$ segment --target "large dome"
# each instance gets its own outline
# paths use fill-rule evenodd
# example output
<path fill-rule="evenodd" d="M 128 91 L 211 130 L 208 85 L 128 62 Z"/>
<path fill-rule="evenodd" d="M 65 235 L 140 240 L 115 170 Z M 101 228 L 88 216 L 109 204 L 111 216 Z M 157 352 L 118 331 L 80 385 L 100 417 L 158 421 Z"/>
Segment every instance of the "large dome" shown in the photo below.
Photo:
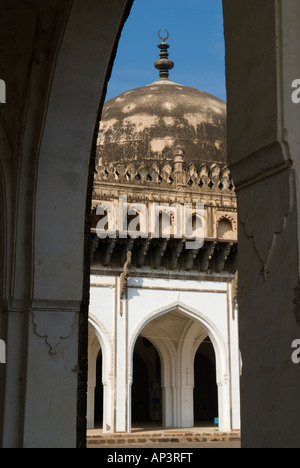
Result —
<path fill-rule="evenodd" d="M 160 79 L 151 85 L 126 92 L 112 99 L 105 104 L 102 115 L 98 141 L 98 154 L 102 165 L 137 162 L 142 163 L 163 163 L 173 160 L 175 147 L 179 145 L 185 149 L 185 162 L 197 164 L 217 162 L 226 165 L 226 104 L 218 98 L 201 91 L 174 83 L 169 78 L 169 71 L 174 67 L 174 63 L 170 60 L 168 52 L 169 46 L 159 32 L 159 37 L 163 41 L 158 47 L 160 51 L 160 59 L 155 63 L 155 67 L 160 71 Z"/>

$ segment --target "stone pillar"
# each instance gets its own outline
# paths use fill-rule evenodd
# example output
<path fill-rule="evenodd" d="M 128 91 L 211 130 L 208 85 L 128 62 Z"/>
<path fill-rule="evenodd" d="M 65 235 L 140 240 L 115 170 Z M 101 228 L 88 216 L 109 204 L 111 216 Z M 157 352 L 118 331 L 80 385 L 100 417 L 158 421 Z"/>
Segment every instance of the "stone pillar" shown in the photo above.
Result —
<path fill-rule="evenodd" d="M 28 351 L 26 389 L 26 404 L 24 410 L 24 432 L 23 443 L 24 447 L 33 448 L 37 446 L 42 447 L 70 447 L 76 445 L 76 435 L 77 393 L 71 390 L 77 387 L 78 341 L 78 335 L 72 331 L 78 329 L 78 311 L 69 309 L 64 311 L 58 310 L 57 306 L 50 311 L 48 302 L 48 310 L 35 310 L 33 316 L 29 315 Z M 59 428 L 52 430 L 51 437 L 47 439 L 41 428 L 41 421 L 50 427 L 54 428 L 59 414 L 64 415 L 60 420 Z M 44 395 L 50 395 L 47 400 Z"/>
<path fill-rule="evenodd" d="M 217 381 L 218 391 L 218 396 L 219 418 L 219 428 L 220 432 L 227 432 L 231 431 L 231 427 L 230 414 L 231 410 L 230 393 L 229 389 L 230 381 L 229 377 L 230 376 L 226 375 L 223 381 Z"/>
<path fill-rule="evenodd" d="M 0 140 L 1 159 L 0 170 L 0 247 L 0 302 L 5 318 L 5 338 L 7 345 L 7 362 L 3 385 L 4 395 L 1 399 L 1 448 L 71 448 L 86 446 L 87 333 L 89 278 L 89 247 L 86 235 L 89 229 L 88 219 L 85 227 L 85 215 L 89 213 L 94 165 L 91 156 L 95 124 L 100 115 L 102 96 L 108 78 L 107 73 L 121 28 L 132 2 L 124 0 L 78 0 L 62 2 L 51 0 L 45 3 L 11 2 L 9 9 L 1 2 L 6 14 L 1 15 L 2 55 L 1 68 L 10 87 L 6 104 L 1 107 Z"/>
<path fill-rule="evenodd" d="M 243 366 L 241 385 L 242 444 L 244 448 L 299 448 L 300 419 L 299 368 L 291 361 L 292 341 L 300 337 L 299 317 L 299 224 L 300 150 L 299 135 L 300 107 L 292 102 L 292 82 L 299 77 L 300 37 L 300 5 L 298 0 L 268 1 L 253 0 L 249 1 L 223 0 L 225 24 L 228 107 L 228 154 L 238 198 L 239 228 L 239 310 L 240 344 Z"/>
<path fill-rule="evenodd" d="M 103 391 L 104 395 L 103 396 L 104 400 L 103 409 L 103 433 L 110 433 L 114 431 L 114 424 L 113 420 L 114 414 L 114 400 L 113 395 L 114 385 L 114 378 L 109 378 L 103 382 Z"/>
<path fill-rule="evenodd" d="M 173 362 L 166 350 L 165 346 L 161 347 L 157 346 L 157 350 L 159 348 L 163 356 L 161 360 L 162 370 L 162 400 L 163 422 L 163 427 L 167 428 L 170 427 L 175 427 L 175 418 L 174 399 L 174 395 L 172 386 L 173 376 Z"/>
<path fill-rule="evenodd" d="M 182 350 L 177 352 L 177 377 L 180 382 L 180 386 L 177 390 L 178 401 L 177 405 L 178 417 L 178 427 L 183 428 L 194 427 L 194 397 L 193 393 L 194 383 L 194 363 L 192 359 L 192 353 L 188 356 L 182 357 Z M 188 358 L 190 362 L 186 362 Z M 184 365 L 181 363 L 184 362 Z"/>
<path fill-rule="evenodd" d="M 130 405 L 127 400 L 131 399 L 131 385 L 128 381 L 127 370 L 128 369 L 127 364 L 128 359 L 127 344 L 128 340 L 127 333 L 127 309 L 126 302 L 127 304 L 126 294 L 124 294 L 123 299 L 120 300 L 120 279 L 118 279 L 118 288 L 116 288 L 116 301 L 118 305 L 116 311 L 116 332 L 115 336 L 116 344 L 115 351 L 116 373 L 115 377 L 116 381 L 115 409 L 116 411 L 116 422 L 115 431 L 120 433 L 124 432 L 128 432 L 128 414 Z"/>
<path fill-rule="evenodd" d="M 180 415 L 179 428 L 190 428 L 194 426 L 194 402 L 193 387 L 189 386 L 186 386 L 179 389 L 180 401 Z"/>
<path fill-rule="evenodd" d="M 228 296 L 229 308 L 228 312 L 229 316 L 228 325 L 229 345 L 230 357 L 230 381 L 231 411 L 231 422 L 233 430 L 240 430 L 241 423 L 240 412 L 240 385 L 241 363 L 238 334 L 238 327 L 239 311 L 237 301 L 238 281 L 237 274 L 235 279 L 232 283 L 230 288 L 228 285 Z"/>

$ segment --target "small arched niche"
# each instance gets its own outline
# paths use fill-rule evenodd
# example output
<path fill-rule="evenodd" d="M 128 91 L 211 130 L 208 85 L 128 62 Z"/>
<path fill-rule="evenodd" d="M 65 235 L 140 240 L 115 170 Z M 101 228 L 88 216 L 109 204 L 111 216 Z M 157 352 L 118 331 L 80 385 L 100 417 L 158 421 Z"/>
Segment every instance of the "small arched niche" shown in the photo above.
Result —
<path fill-rule="evenodd" d="M 235 236 L 233 223 L 229 218 L 223 217 L 225 218 L 220 219 L 217 226 L 217 238 L 220 239 L 225 239 L 225 240 L 229 239 L 233 239 Z"/>

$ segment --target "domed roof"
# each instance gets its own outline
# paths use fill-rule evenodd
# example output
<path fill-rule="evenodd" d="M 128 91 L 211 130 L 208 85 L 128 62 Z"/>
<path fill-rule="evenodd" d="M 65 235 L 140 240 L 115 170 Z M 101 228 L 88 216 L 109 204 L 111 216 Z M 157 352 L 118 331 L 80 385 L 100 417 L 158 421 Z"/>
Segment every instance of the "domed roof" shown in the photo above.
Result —
<path fill-rule="evenodd" d="M 174 148 L 180 144 L 185 150 L 185 162 L 198 164 L 214 162 L 226 164 L 226 104 L 219 99 L 202 91 L 174 83 L 168 77 L 168 70 L 172 69 L 174 64 L 169 59 L 166 51 L 169 46 L 164 42 L 158 47 L 162 50 L 160 59 L 155 65 L 160 71 L 160 79 L 153 84 L 126 92 L 110 100 L 104 105 L 98 140 L 98 154 L 103 165 L 132 162 L 151 163 L 160 163 L 173 160 Z"/>

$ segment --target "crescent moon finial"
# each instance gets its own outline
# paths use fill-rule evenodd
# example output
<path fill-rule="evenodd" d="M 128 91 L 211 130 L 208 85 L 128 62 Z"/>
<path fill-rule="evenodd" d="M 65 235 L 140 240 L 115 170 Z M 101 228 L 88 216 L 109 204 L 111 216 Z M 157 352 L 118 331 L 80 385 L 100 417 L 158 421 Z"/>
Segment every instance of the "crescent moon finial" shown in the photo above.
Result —
<path fill-rule="evenodd" d="M 160 79 L 164 80 L 168 80 L 169 78 L 169 70 L 173 69 L 175 63 L 170 60 L 169 59 L 169 55 L 168 50 L 171 46 L 165 42 L 169 37 L 169 33 L 166 29 L 165 32 L 167 35 L 164 38 L 161 33 L 162 30 L 159 30 L 158 35 L 158 36 L 161 40 L 163 42 L 157 46 L 160 50 L 160 58 L 159 60 L 155 62 L 155 68 L 157 68 L 160 72 Z"/>
<path fill-rule="evenodd" d="M 164 42 L 169 39 L 170 36 L 168 31 L 166 30 L 164 31 L 168 34 L 167 35 L 166 37 L 162 37 L 160 33 L 161 33 L 162 29 L 160 29 L 158 33 L 158 35 L 159 39 L 160 39 Z"/>

